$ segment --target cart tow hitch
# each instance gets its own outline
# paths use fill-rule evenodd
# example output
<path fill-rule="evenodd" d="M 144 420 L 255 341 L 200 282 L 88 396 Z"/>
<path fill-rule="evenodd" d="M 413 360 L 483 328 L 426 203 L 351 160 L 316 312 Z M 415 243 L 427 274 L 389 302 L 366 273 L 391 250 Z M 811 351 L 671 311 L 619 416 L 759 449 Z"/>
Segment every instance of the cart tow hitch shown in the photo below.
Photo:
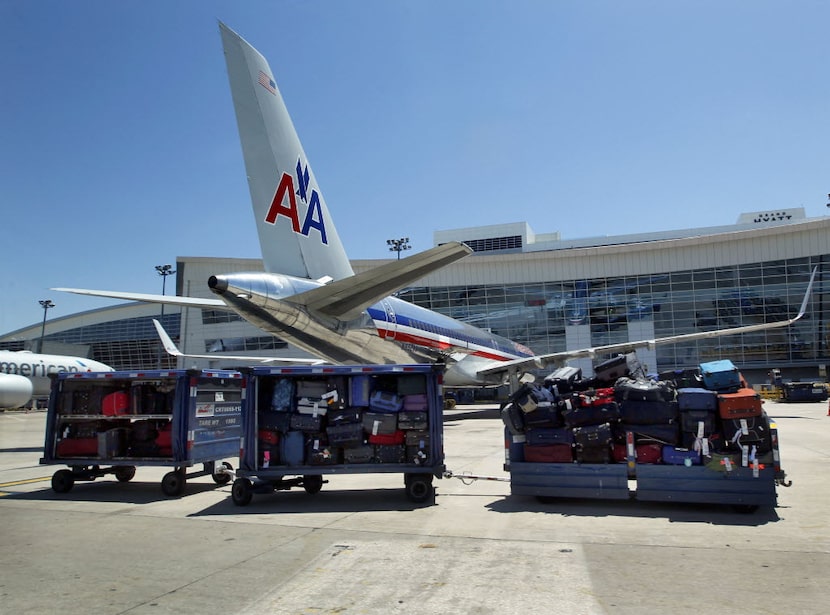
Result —
<path fill-rule="evenodd" d="M 442 478 L 456 478 L 462 481 L 465 485 L 469 485 L 478 480 L 483 480 L 505 482 L 510 482 L 510 477 L 505 477 L 487 476 L 475 475 L 465 472 L 461 474 L 455 474 L 451 471 L 445 471 Z"/>
<path fill-rule="evenodd" d="M 786 480 L 786 474 L 782 469 L 775 475 L 775 482 L 779 485 L 783 487 L 790 487 L 792 484 L 792 480 Z"/>

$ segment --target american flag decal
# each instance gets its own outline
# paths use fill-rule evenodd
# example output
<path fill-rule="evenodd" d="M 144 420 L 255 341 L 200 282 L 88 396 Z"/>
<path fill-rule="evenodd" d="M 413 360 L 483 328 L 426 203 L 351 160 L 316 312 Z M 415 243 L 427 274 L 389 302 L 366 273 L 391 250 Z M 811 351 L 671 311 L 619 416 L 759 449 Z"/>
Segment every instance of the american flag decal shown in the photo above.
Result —
<path fill-rule="evenodd" d="M 275 95 L 276 93 L 276 85 L 274 81 L 267 75 L 263 72 L 259 71 L 258 83 L 262 86 L 272 94 Z"/>

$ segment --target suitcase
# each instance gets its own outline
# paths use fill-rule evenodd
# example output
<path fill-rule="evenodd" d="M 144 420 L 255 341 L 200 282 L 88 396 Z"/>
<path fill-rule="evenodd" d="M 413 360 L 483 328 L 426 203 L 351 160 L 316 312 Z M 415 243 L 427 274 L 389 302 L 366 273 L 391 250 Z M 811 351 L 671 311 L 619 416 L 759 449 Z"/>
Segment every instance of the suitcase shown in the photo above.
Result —
<path fill-rule="evenodd" d="M 279 432 L 275 430 L 259 429 L 257 434 L 259 442 L 269 445 L 277 445 L 279 442 Z"/>
<path fill-rule="evenodd" d="M 279 459 L 279 446 L 260 441 L 258 443 L 258 468 L 267 468 L 277 464 Z"/>
<path fill-rule="evenodd" d="M 338 425 L 329 425 L 326 429 L 326 433 L 330 444 L 343 447 L 358 445 L 362 444 L 364 439 L 363 427 L 362 423 L 345 423 Z"/>
<path fill-rule="evenodd" d="M 744 446 L 755 447 L 757 454 L 763 454 L 772 450 L 772 436 L 768 418 L 764 412 L 761 416 L 733 419 L 726 419 L 722 421 L 722 429 L 724 440 L 730 443 L 730 447 L 740 448 Z"/>
<path fill-rule="evenodd" d="M 659 463 L 662 458 L 663 445 L 656 443 L 647 443 L 643 444 L 635 445 L 634 450 L 636 463 L 647 464 Z M 612 448 L 612 457 L 615 462 L 624 463 L 628 461 L 627 445 L 623 444 L 614 444 Z"/>
<path fill-rule="evenodd" d="M 610 446 L 612 439 L 611 425 L 606 423 L 599 425 L 591 425 L 579 427 L 573 429 L 574 440 L 577 450 L 595 448 L 602 448 L 610 450 Z"/>
<path fill-rule="evenodd" d="M 677 402 L 673 401 L 642 401 L 629 399 L 620 403 L 620 419 L 623 423 L 641 425 L 655 425 L 672 423 L 677 421 L 678 417 L 678 409 Z"/>
<path fill-rule="evenodd" d="M 524 461 L 530 463 L 573 463 L 573 447 L 569 444 L 532 445 L 527 442 L 524 446 Z"/>
<path fill-rule="evenodd" d="M 145 384 L 133 384 L 130 389 L 130 407 L 133 414 L 147 414 L 151 415 L 166 414 L 172 413 L 172 407 L 168 402 L 168 395 L 158 391 L 155 385 Z"/>
<path fill-rule="evenodd" d="M 716 391 L 733 392 L 738 390 L 741 386 L 741 376 L 737 368 L 730 360 L 719 360 L 700 364 L 700 370 L 705 388 Z"/>
<path fill-rule="evenodd" d="M 398 415 L 398 428 L 404 430 L 424 430 L 428 428 L 428 413 L 424 411 L 409 411 L 403 410 Z"/>
<path fill-rule="evenodd" d="M 574 443 L 574 431 L 569 428 L 539 428 L 535 429 L 531 429 L 526 432 L 526 442 L 533 445 L 564 444 L 570 445 Z"/>
<path fill-rule="evenodd" d="M 102 400 L 101 409 L 101 413 L 106 416 L 116 416 L 130 414 L 130 395 L 125 391 L 115 391 L 104 396 Z"/>
<path fill-rule="evenodd" d="M 130 456 L 139 458 L 146 457 L 157 457 L 160 455 L 160 451 L 154 440 L 150 440 L 148 441 L 133 441 L 130 445 L 128 449 Z"/>
<path fill-rule="evenodd" d="M 716 419 L 715 421 L 716 413 L 712 410 L 686 410 L 680 412 L 680 426 L 682 431 L 693 434 L 698 437 L 705 437 L 711 434 L 715 429 Z"/>
<path fill-rule="evenodd" d="M 290 466 L 303 465 L 305 448 L 305 434 L 298 431 L 290 431 L 284 434 L 280 442 L 280 464 Z"/>
<path fill-rule="evenodd" d="M 692 368 L 688 369 L 681 369 L 665 371 L 658 374 L 658 379 L 673 382 L 677 389 L 690 387 L 697 388 L 703 386 L 703 382 L 698 368 Z"/>
<path fill-rule="evenodd" d="M 429 447 L 430 441 L 430 434 L 426 431 L 405 431 L 405 444 L 408 446 L 414 446 L 425 449 Z"/>
<path fill-rule="evenodd" d="M 321 430 L 323 417 L 319 415 L 289 414 L 290 420 L 289 429 L 293 431 L 300 431 L 310 433 L 318 432 Z"/>
<path fill-rule="evenodd" d="M 328 383 L 324 380 L 296 380 L 296 398 L 311 398 L 322 399 L 323 397 L 329 390 Z"/>
<path fill-rule="evenodd" d="M 328 402 L 322 398 L 308 397 L 297 398 L 296 407 L 296 412 L 301 414 L 313 416 L 325 416 L 328 411 Z"/>
<path fill-rule="evenodd" d="M 156 445 L 160 448 L 172 448 L 172 423 L 168 422 L 158 428 L 158 435 L 155 441 Z"/>
<path fill-rule="evenodd" d="M 368 436 L 368 443 L 375 445 L 403 445 L 405 442 L 405 432 L 401 430 L 398 430 L 390 434 L 373 434 Z"/>
<path fill-rule="evenodd" d="M 56 452 L 56 457 L 97 457 L 98 453 L 98 436 L 87 438 L 72 438 L 64 439 L 57 443 Z"/>
<path fill-rule="evenodd" d="M 677 448 L 673 446 L 667 445 L 663 447 L 662 459 L 665 464 L 674 465 L 701 465 L 701 454 L 698 450 Z"/>
<path fill-rule="evenodd" d="M 258 426 L 260 429 L 275 430 L 283 433 L 289 430 L 291 417 L 293 415 L 286 412 L 260 412 L 258 415 Z"/>
<path fill-rule="evenodd" d="M 599 406 L 616 401 L 614 394 L 615 390 L 613 387 L 602 387 L 585 390 L 587 391 L 571 395 L 572 402 L 582 407 L 593 406 Z"/>
<path fill-rule="evenodd" d="M 403 411 L 421 411 L 426 412 L 428 409 L 428 403 L 426 394 L 411 394 L 403 397 Z"/>
<path fill-rule="evenodd" d="M 524 415 L 526 414 L 514 403 L 509 401 L 500 411 L 501 418 L 505 426 L 512 435 L 519 435 L 524 434 L 526 429 Z"/>
<path fill-rule="evenodd" d="M 404 462 L 421 466 L 428 465 L 430 460 L 428 446 L 406 445 L 406 454 Z"/>
<path fill-rule="evenodd" d="M 540 403 L 547 402 L 553 403 L 555 400 L 553 393 L 544 387 L 532 383 L 523 385 L 510 399 L 524 412 L 527 413 L 534 411 Z"/>
<path fill-rule="evenodd" d="M 343 459 L 345 464 L 355 464 L 368 463 L 372 461 L 374 454 L 374 446 L 366 444 L 364 445 L 349 447 L 345 447 L 343 450 Z"/>
<path fill-rule="evenodd" d="M 342 410 L 331 410 L 326 414 L 327 422 L 329 426 L 345 424 L 361 424 L 363 419 L 363 411 L 358 408 L 350 408 Z"/>
<path fill-rule="evenodd" d="M 152 420 L 141 420 L 133 423 L 131 427 L 132 434 L 130 439 L 134 442 L 142 442 L 153 441 L 158 436 L 158 432 L 156 428 L 156 422 Z"/>
<path fill-rule="evenodd" d="M 342 452 L 340 448 L 332 446 L 328 444 L 323 444 L 318 441 L 310 440 L 307 446 L 306 455 L 308 465 L 318 466 L 321 465 L 336 465 L 341 463 L 341 458 Z"/>
<path fill-rule="evenodd" d="M 600 406 L 573 407 L 569 410 L 566 410 L 562 413 L 565 425 L 569 427 L 577 427 L 587 425 L 599 425 L 603 423 L 611 423 L 619 421 L 620 417 L 620 408 L 616 402 L 612 401 Z"/>
<path fill-rule="evenodd" d="M 717 411 L 717 392 L 702 388 L 680 388 L 677 392 L 678 407 L 680 411 L 689 410 L 706 410 Z"/>
<path fill-rule="evenodd" d="M 544 379 L 544 384 L 554 393 L 554 397 L 569 393 L 574 391 L 576 383 L 582 379 L 582 372 L 581 368 L 569 366 L 565 366 L 556 370 Z"/>
<path fill-rule="evenodd" d="M 404 445 L 376 445 L 374 448 L 374 460 L 376 463 L 397 464 L 405 463 L 406 449 Z"/>
<path fill-rule="evenodd" d="M 652 442 L 676 446 L 681 438 L 677 424 L 655 424 L 651 425 L 629 424 L 624 423 L 620 425 L 620 432 L 622 432 L 622 438 L 617 438 L 624 441 L 626 432 L 633 432 L 636 444 Z"/>
<path fill-rule="evenodd" d="M 576 459 L 577 463 L 586 464 L 607 464 L 611 462 L 611 456 L 610 447 L 594 448 L 585 448 L 581 449 L 577 446 L 576 453 Z"/>
<path fill-rule="evenodd" d="M 632 379 L 624 377 L 617 380 L 614 387 L 614 394 L 615 398 L 618 402 L 622 402 L 630 400 L 637 401 L 669 402 L 675 400 L 676 395 L 676 391 L 673 385 L 667 381 L 657 381 L 642 379 Z"/>
<path fill-rule="evenodd" d="M 624 355 L 618 355 L 600 363 L 594 367 L 594 378 L 609 385 L 613 385 L 620 377 L 630 376 L 634 378 L 644 376 L 644 371 L 635 353 L 629 353 Z"/>
<path fill-rule="evenodd" d="M 707 469 L 719 472 L 731 472 L 736 468 L 740 467 L 741 457 L 741 453 L 721 453 L 713 452 L 708 458 L 704 458 L 704 464 Z"/>
<path fill-rule="evenodd" d="M 397 414 L 389 413 L 365 412 L 363 416 L 363 428 L 367 433 L 375 435 L 382 434 L 393 434 L 397 429 Z"/>
<path fill-rule="evenodd" d="M 424 375 L 419 374 L 400 375 L 397 380 L 397 392 L 399 396 L 422 395 L 426 395 L 426 380 Z"/>
<path fill-rule="evenodd" d="M 275 381 L 271 401 L 271 410 L 277 412 L 287 412 L 294 409 L 295 393 L 295 389 L 294 380 L 286 378 L 280 378 Z"/>
<path fill-rule="evenodd" d="M 384 391 L 375 391 L 370 395 L 369 406 L 370 410 L 377 412 L 397 412 L 401 410 L 403 405 L 403 401 L 401 397 L 395 393 Z"/>
<path fill-rule="evenodd" d="M 370 385 L 371 381 L 369 375 L 358 375 L 351 378 L 349 385 L 349 405 L 355 407 L 368 407 L 370 395 Z"/>
<path fill-rule="evenodd" d="M 552 428 L 561 427 L 564 423 L 558 404 L 546 403 L 539 405 L 536 409 L 531 412 L 524 414 L 524 423 L 527 428 L 534 428 L 547 427 Z"/>
<path fill-rule="evenodd" d="M 750 388 L 744 388 L 732 393 L 718 393 L 718 413 L 722 419 L 734 419 L 754 417 L 762 415 L 762 400 L 759 394 Z"/>

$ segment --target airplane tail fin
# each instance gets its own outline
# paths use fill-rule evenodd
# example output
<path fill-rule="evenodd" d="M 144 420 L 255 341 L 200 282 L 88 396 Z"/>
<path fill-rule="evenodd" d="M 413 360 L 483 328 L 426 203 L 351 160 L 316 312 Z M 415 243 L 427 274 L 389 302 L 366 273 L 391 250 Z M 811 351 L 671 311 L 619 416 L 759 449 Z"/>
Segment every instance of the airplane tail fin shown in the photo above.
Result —
<path fill-rule="evenodd" d="M 268 63 L 262 55 L 236 33 L 220 22 L 220 28 L 233 100 L 264 264 L 266 271 L 313 279 L 329 276 L 336 280 L 354 275 L 352 269 Z"/>

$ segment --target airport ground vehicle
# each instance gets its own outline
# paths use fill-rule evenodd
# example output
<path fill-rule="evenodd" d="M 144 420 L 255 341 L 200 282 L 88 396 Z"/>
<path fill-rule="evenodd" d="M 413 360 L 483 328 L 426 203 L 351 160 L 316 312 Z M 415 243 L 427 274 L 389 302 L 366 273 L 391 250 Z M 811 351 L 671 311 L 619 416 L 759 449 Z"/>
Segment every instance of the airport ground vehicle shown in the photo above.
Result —
<path fill-rule="evenodd" d="M 425 502 L 434 495 L 433 479 L 444 475 L 442 400 L 443 365 L 414 364 L 410 365 L 382 365 L 255 367 L 245 371 L 247 384 L 243 416 L 244 433 L 239 466 L 232 488 L 232 501 L 241 507 L 250 504 L 253 494 L 302 487 L 311 495 L 319 492 L 327 476 L 349 474 L 402 473 L 407 497 L 414 502 Z"/>
<path fill-rule="evenodd" d="M 210 474 L 217 484 L 228 484 L 233 467 L 225 459 L 238 457 L 242 428 L 242 402 L 244 382 L 241 373 L 231 371 L 151 370 L 139 372 L 108 372 L 62 373 L 53 376 L 48 409 L 43 457 L 39 463 L 48 465 L 61 464 L 70 468 L 56 471 L 52 478 L 52 489 L 60 494 L 70 491 L 76 481 L 90 481 L 112 473 L 121 482 L 131 481 L 138 466 L 169 466 L 173 468 L 161 481 L 162 491 L 169 496 L 181 495 L 188 477 Z M 187 468 L 202 463 L 204 471 L 187 474 Z"/>

